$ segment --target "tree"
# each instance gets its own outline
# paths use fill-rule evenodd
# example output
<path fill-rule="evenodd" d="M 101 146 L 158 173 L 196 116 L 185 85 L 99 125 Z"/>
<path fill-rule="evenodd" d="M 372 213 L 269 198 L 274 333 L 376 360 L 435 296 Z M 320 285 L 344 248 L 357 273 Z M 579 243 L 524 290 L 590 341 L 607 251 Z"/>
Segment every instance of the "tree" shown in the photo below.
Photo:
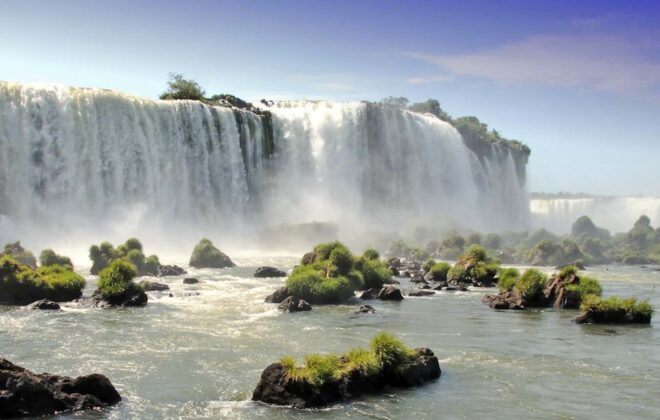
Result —
<path fill-rule="evenodd" d="M 197 82 L 193 80 L 185 79 L 183 75 L 178 73 L 169 73 L 168 90 L 161 95 L 160 94 L 160 99 L 167 100 L 181 100 L 185 99 L 196 100 L 204 99 L 205 92 Z"/>

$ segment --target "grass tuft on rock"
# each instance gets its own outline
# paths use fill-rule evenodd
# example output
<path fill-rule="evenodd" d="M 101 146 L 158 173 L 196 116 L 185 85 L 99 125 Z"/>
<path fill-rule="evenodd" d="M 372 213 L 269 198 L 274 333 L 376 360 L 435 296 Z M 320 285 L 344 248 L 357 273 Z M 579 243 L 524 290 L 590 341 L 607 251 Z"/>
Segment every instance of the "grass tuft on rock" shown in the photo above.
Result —
<path fill-rule="evenodd" d="M 520 277 L 520 273 L 518 269 L 514 268 L 500 268 L 498 272 L 498 279 L 497 286 L 500 291 L 505 292 L 513 290 L 516 284 Z"/>
<path fill-rule="evenodd" d="M 141 289 L 138 285 L 133 283 L 133 279 L 136 275 L 137 271 L 136 267 L 130 262 L 124 259 L 120 259 L 114 261 L 107 267 L 102 270 L 99 274 L 98 289 L 100 293 L 104 298 L 109 299 L 117 297 L 131 291 Z"/>

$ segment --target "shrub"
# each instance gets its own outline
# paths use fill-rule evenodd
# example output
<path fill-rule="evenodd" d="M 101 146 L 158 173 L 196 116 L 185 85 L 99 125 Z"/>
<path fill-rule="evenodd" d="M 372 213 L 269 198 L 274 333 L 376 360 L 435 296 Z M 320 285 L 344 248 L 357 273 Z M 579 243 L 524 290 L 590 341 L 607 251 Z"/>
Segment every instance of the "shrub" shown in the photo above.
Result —
<path fill-rule="evenodd" d="M 481 246 L 476 244 L 470 246 L 466 252 L 465 256 L 473 261 L 478 262 L 484 262 L 488 260 L 487 254 L 485 249 Z"/>
<path fill-rule="evenodd" d="M 333 247 L 328 259 L 332 265 L 339 275 L 346 275 L 350 272 L 352 268 L 354 263 L 352 254 L 344 245 Z"/>
<path fill-rule="evenodd" d="M 500 268 L 498 272 L 498 279 L 497 286 L 500 291 L 504 292 L 513 290 L 517 282 L 520 277 L 520 272 L 515 268 Z"/>
<path fill-rule="evenodd" d="M 123 259 L 119 259 L 112 262 L 109 266 L 105 268 L 99 273 L 98 290 L 104 298 L 111 298 L 119 296 L 133 289 L 140 288 L 132 282 L 137 272 L 136 267 L 128 261 Z"/>
<path fill-rule="evenodd" d="M 193 80 L 185 79 L 182 74 L 174 73 L 169 73 L 168 90 L 160 95 L 160 99 L 165 100 L 172 100 L 170 99 L 181 100 L 185 99 L 194 100 L 199 100 L 204 98 L 205 92 L 198 83 Z"/>
<path fill-rule="evenodd" d="M 547 276 L 543 273 L 535 269 L 527 269 L 516 283 L 516 288 L 524 299 L 528 301 L 532 301 L 543 292 L 547 282 Z"/>
<path fill-rule="evenodd" d="M 46 266 L 59 265 L 68 268 L 69 270 L 73 270 L 73 265 L 71 260 L 69 257 L 63 256 L 57 254 L 51 249 L 46 249 L 41 252 L 39 257 L 39 261 L 41 266 Z"/>

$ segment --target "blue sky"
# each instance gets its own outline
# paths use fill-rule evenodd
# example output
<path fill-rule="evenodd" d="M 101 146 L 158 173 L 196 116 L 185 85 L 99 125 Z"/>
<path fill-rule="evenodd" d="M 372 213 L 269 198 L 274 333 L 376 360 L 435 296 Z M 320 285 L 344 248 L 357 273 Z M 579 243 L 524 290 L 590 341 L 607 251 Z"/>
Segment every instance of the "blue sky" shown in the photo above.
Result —
<path fill-rule="evenodd" d="M 210 93 L 226 92 L 247 98 L 322 98 L 342 100 L 375 100 L 387 96 L 407 96 L 412 102 L 436 97 L 446 111 L 455 116 L 474 114 L 506 136 L 526 142 L 532 149 L 529 170 L 531 191 L 565 191 L 601 194 L 660 195 L 660 2 L 654 1 L 393 1 L 98 1 L 4 1 L 0 2 L 0 80 L 55 83 L 110 88 L 155 98 L 164 88 L 168 72 L 179 72 L 197 80 Z"/>

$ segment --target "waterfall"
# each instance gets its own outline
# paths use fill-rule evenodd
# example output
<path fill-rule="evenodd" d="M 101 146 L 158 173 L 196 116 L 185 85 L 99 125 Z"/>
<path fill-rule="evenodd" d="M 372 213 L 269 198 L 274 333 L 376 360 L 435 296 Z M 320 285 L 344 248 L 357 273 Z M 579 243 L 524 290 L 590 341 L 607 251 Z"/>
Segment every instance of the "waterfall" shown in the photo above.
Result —
<path fill-rule="evenodd" d="M 454 127 L 434 117 L 370 103 L 302 102 L 279 102 L 263 107 L 264 113 L 203 104 L 195 101 L 157 101 L 106 90 L 0 83 L 0 242 L 17 239 L 31 230 L 46 234 L 66 235 L 92 229 L 97 242 L 101 236 L 139 235 L 148 228 L 179 231 L 226 232 L 275 223 L 331 221 L 350 229 L 376 226 L 393 230 L 410 223 L 451 222 L 482 229 L 522 228 L 530 220 L 525 182 L 510 150 L 493 144 L 487 154 L 478 155 L 468 148 Z"/>
<path fill-rule="evenodd" d="M 569 233 L 572 224 L 579 217 L 584 215 L 589 216 L 596 225 L 608 229 L 613 233 L 620 232 L 625 232 L 631 229 L 635 221 L 642 215 L 647 215 L 654 225 L 660 224 L 660 198 L 648 197 L 587 197 L 579 198 L 535 198 L 530 201 L 530 207 L 534 223 L 537 227 L 544 227 L 558 233 Z"/>

